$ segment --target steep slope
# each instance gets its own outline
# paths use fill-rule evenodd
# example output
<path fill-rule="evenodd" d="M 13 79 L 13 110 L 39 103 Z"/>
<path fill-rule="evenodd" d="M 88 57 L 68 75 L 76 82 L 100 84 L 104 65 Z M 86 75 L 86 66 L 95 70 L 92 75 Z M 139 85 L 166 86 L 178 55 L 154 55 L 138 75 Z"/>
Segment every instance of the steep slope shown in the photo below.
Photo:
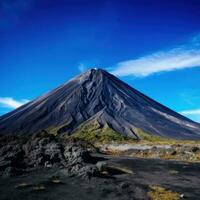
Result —
<path fill-rule="evenodd" d="M 136 90 L 132 88 L 117 78 L 105 71 L 100 69 L 91 69 L 57 88 L 54 90 L 19 108 L 1 117 L 0 118 L 0 134 L 29 134 L 40 130 L 45 129 L 59 133 L 72 134 L 81 124 L 88 123 L 94 120 L 98 122 L 100 128 L 106 125 L 119 133 L 133 137 L 138 139 L 137 132 L 138 128 L 143 130 L 151 134 L 181 139 L 191 139 L 200 138 L 200 125 L 158 103 Z"/>

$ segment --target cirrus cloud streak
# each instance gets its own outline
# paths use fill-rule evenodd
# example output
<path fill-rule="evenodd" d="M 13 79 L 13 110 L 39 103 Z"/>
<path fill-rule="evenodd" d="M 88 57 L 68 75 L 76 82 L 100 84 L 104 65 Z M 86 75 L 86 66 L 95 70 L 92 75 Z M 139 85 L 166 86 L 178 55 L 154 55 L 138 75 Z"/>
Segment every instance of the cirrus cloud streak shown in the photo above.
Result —
<path fill-rule="evenodd" d="M 181 112 L 181 114 L 188 115 L 200 115 L 200 109 L 195 109 L 193 110 L 186 110 Z"/>
<path fill-rule="evenodd" d="M 129 76 L 131 75 L 139 77 L 143 77 L 151 75 L 157 73 L 161 72 L 165 72 L 183 69 L 187 68 L 200 67 L 200 51 L 199 36 L 194 38 L 189 43 L 169 50 L 164 51 L 160 51 L 138 58 L 131 60 L 124 61 L 120 62 L 116 65 L 115 65 L 111 71 L 112 74 L 119 76 Z"/>
<path fill-rule="evenodd" d="M 19 107 L 28 102 L 30 101 L 26 99 L 23 99 L 19 101 L 16 100 L 11 97 L 0 97 L 0 106 L 3 107 L 14 109 L 18 108 Z"/>
<path fill-rule="evenodd" d="M 184 116 L 188 117 L 193 120 L 197 122 L 200 122 L 200 109 L 193 109 L 191 110 L 185 110 L 180 112 L 180 114 L 184 115 Z"/>

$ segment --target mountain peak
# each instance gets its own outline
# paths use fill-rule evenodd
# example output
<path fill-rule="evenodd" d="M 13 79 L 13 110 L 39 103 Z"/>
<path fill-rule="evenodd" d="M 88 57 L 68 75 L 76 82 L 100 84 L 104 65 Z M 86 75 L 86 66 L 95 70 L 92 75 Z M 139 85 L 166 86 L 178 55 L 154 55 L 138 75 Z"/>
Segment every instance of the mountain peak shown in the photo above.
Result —
<path fill-rule="evenodd" d="M 36 132 L 44 129 L 49 130 L 53 130 L 58 134 L 71 134 L 83 124 L 96 121 L 99 125 L 99 128 L 106 126 L 123 135 L 129 136 L 134 138 L 138 138 L 137 130 L 142 130 L 148 133 L 171 138 L 186 139 L 191 139 L 200 138 L 200 125 L 160 104 L 131 87 L 103 69 L 97 68 L 92 68 L 61 86 L 48 93 L 5 115 L 0 118 L 0 134 L 27 134 Z"/>
<path fill-rule="evenodd" d="M 109 74 L 107 71 L 101 68 L 94 67 L 87 70 L 87 71 L 82 74 L 86 73 L 99 74 Z"/>
<path fill-rule="evenodd" d="M 82 73 L 73 79 L 71 80 L 75 80 L 77 81 L 81 84 L 84 84 L 90 82 L 96 82 L 96 84 L 100 85 L 100 81 L 101 83 L 104 82 L 106 80 L 111 80 L 115 77 L 108 72 L 107 71 L 100 68 L 98 68 L 94 67 L 94 68 L 89 69 L 86 71 Z M 66 83 L 64 83 L 68 85 L 68 84 L 70 81 Z"/>
<path fill-rule="evenodd" d="M 97 67 L 93 67 L 89 70 L 100 71 L 104 70 L 102 69 Z"/>

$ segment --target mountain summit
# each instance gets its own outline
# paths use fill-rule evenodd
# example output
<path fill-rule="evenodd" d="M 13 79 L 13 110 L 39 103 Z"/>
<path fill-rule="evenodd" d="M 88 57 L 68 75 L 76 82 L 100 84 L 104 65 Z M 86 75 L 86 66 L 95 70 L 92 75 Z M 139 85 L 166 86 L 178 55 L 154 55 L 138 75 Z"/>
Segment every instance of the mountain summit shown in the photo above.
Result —
<path fill-rule="evenodd" d="M 0 118 L 0 134 L 30 134 L 43 129 L 54 129 L 59 134 L 72 134 L 79 127 L 84 124 L 90 123 L 94 120 L 99 124 L 99 128 L 107 126 L 119 133 L 123 135 L 130 136 L 134 138 L 139 138 L 137 131 L 139 129 L 151 134 L 172 138 L 183 139 L 195 139 L 200 138 L 200 125 L 162 105 L 141 93 L 107 72 L 101 69 L 94 68 L 72 79 L 66 83 L 46 94 L 1 117 Z"/>

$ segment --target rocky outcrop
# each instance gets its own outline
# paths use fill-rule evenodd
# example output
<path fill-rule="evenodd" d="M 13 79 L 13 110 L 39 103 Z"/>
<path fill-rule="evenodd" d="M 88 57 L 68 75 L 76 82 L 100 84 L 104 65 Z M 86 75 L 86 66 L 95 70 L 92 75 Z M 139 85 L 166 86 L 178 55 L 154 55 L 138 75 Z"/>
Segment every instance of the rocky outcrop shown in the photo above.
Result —
<path fill-rule="evenodd" d="M 54 167 L 61 168 L 64 173 L 69 176 L 80 176 L 84 178 L 90 178 L 91 176 L 98 175 L 98 169 L 95 165 L 94 160 L 89 151 L 82 146 L 81 143 L 67 143 L 58 141 L 56 137 L 47 133 L 46 131 L 41 131 L 40 133 L 34 134 L 29 138 L 25 138 L 16 136 L 4 136 L 0 138 L 1 147 L 0 150 L 0 174 L 5 177 L 18 175 L 20 174 L 29 172 L 29 171 L 45 167 L 48 168 Z"/>
<path fill-rule="evenodd" d="M 200 125 L 158 103 L 141 93 L 107 72 L 100 69 L 92 69 L 64 84 L 52 91 L 5 115 L 0 118 L 0 135 L 15 134 L 19 134 L 23 135 L 32 134 L 41 130 L 45 129 L 54 134 L 65 134 L 70 135 L 81 125 L 90 121 L 94 120 L 98 122 L 100 128 L 108 126 L 115 131 L 123 135 L 131 137 L 137 139 L 141 137 L 137 134 L 137 130 L 140 129 L 148 133 L 170 138 L 187 139 L 200 139 Z"/>

